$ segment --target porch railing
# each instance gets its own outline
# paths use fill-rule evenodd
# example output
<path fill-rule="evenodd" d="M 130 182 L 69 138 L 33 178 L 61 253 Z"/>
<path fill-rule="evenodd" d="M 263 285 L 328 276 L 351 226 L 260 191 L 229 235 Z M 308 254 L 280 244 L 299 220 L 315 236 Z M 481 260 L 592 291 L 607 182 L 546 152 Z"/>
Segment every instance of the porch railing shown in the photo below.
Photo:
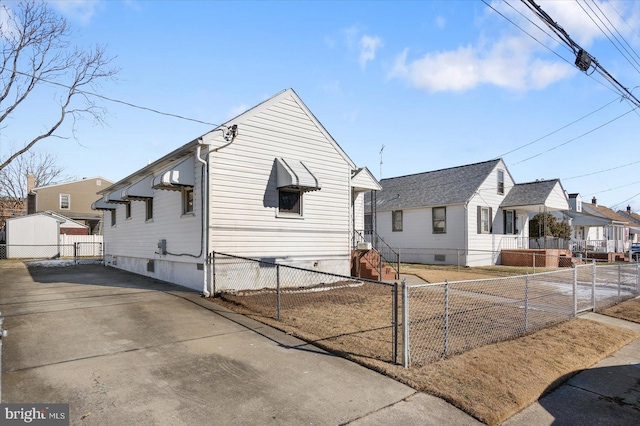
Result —
<path fill-rule="evenodd" d="M 370 243 L 372 247 L 379 255 L 381 261 L 381 265 L 371 265 L 375 267 L 380 267 L 383 263 L 392 268 L 395 273 L 396 277 L 399 277 L 400 271 L 400 253 L 392 248 L 373 230 L 368 230 L 360 231 L 356 230 L 354 233 L 354 242 L 356 247 L 359 242 L 365 242 Z"/>

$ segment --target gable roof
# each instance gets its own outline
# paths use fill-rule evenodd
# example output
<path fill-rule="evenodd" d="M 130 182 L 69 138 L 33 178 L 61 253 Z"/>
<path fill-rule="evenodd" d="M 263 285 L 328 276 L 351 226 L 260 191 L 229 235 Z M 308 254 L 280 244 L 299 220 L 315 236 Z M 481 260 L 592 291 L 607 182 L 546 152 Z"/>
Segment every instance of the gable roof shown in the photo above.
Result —
<path fill-rule="evenodd" d="M 242 123 L 275 104 L 289 98 L 301 108 L 318 129 L 352 168 L 357 168 L 354 163 L 297 95 L 293 89 L 289 88 L 284 90 L 220 125 L 210 131 L 178 148 L 101 191 L 97 193 L 103 195 L 135 183 L 149 175 L 154 174 L 164 169 L 177 160 L 193 155 L 199 145 L 208 144 L 215 152 L 230 143 L 222 137 L 222 131 L 229 129 L 234 125 L 238 125 L 238 133 L 242 132 Z"/>
<path fill-rule="evenodd" d="M 626 218 L 631 222 L 635 223 L 636 224 L 640 224 L 640 214 L 633 212 L 631 212 L 619 210 L 618 213 L 622 216 Z"/>
<path fill-rule="evenodd" d="M 381 211 L 408 208 L 460 204 L 468 202 L 489 175 L 502 160 L 495 159 L 488 161 L 438 170 L 380 180 L 383 189 L 376 194 L 377 209 Z"/>
<path fill-rule="evenodd" d="M 584 211 L 591 214 L 598 215 L 605 217 L 617 222 L 628 223 L 630 219 L 614 211 L 607 207 L 600 205 L 591 204 L 583 203 L 582 207 Z"/>
<path fill-rule="evenodd" d="M 559 179 L 552 179 L 550 180 L 542 180 L 531 182 L 516 184 L 514 185 L 505 197 L 500 206 L 501 207 L 511 207 L 536 206 L 544 206 L 552 193 L 557 184 L 558 184 L 563 194 L 564 192 Z"/>
<path fill-rule="evenodd" d="M 36 192 L 41 189 L 49 188 L 58 186 L 62 186 L 72 184 L 89 181 L 92 180 L 100 180 L 104 181 L 107 185 L 109 185 L 113 184 L 113 182 L 100 176 L 97 176 L 89 178 L 85 178 L 77 180 L 65 182 L 61 182 L 59 183 L 36 187 L 30 190 Z"/>

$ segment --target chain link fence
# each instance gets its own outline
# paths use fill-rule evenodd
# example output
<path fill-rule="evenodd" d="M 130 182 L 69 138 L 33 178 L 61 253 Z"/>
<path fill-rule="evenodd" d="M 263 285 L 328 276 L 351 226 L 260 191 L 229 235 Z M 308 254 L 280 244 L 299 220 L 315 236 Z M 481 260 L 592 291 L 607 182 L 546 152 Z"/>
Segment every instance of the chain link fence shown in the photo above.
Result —
<path fill-rule="evenodd" d="M 640 294 L 640 268 L 638 264 L 623 264 L 598 266 L 594 263 L 556 271 L 520 276 L 490 279 L 409 286 L 402 286 L 403 306 L 408 306 L 403 316 L 404 330 L 403 358 L 405 366 L 423 364 L 476 347 L 516 337 L 570 318 L 585 310 L 598 310 Z"/>
<path fill-rule="evenodd" d="M 264 260 L 251 259 L 215 252 L 212 256 L 212 263 L 215 289 L 225 289 L 219 294 L 222 301 L 227 302 L 231 308 L 253 316 L 260 320 L 336 353 L 358 357 L 364 357 L 393 363 L 397 363 L 398 327 L 396 302 L 398 285 L 305 269 Z"/>

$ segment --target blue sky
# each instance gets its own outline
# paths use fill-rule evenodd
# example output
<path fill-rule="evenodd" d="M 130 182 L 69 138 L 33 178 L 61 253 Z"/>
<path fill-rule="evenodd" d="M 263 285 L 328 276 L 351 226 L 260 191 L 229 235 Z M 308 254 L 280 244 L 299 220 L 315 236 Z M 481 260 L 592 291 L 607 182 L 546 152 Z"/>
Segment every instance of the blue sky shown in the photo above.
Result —
<path fill-rule="evenodd" d="M 80 46 L 104 44 L 120 71 L 115 81 L 104 82 L 99 90 L 104 96 L 217 125 L 286 88 L 292 87 L 358 166 L 368 166 L 377 177 L 391 177 L 479 162 L 502 156 L 517 183 L 559 177 L 568 193 L 579 192 L 587 202 L 595 195 L 600 204 L 623 209 L 630 203 L 634 211 L 640 210 L 640 162 L 638 133 L 640 113 L 618 95 L 597 73 L 589 76 L 572 66 L 575 56 L 564 46 L 529 23 L 515 8 L 540 27 L 543 23 L 517 1 L 486 1 L 530 34 L 516 27 L 481 1 L 235 1 L 50 1 L 76 31 L 73 42 Z M 77 124 L 76 138 L 46 140 L 37 149 L 54 153 L 70 175 L 79 177 L 100 176 L 116 181 L 209 130 L 214 126 L 177 119 L 106 101 L 98 102 L 109 110 L 105 127 L 86 121 Z M 580 3 L 602 27 L 594 12 L 602 9 L 626 47 L 617 49 L 575 1 L 537 2 L 612 75 L 631 90 L 640 82 L 640 1 L 590 1 Z M 38 128 L 51 112 L 52 88 L 36 93 L 28 106 L 1 132 L 0 158 L 18 146 L 30 129 Z M 545 138 L 540 138 L 586 116 L 581 120 Z M 72 136 L 67 125 L 60 135 Z"/>

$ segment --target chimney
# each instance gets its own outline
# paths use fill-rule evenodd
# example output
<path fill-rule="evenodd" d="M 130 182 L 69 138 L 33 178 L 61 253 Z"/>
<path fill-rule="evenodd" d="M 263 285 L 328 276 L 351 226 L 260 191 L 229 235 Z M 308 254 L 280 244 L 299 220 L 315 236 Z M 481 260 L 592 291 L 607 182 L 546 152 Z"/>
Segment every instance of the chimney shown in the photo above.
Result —
<path fill-rule="evenodd" d="M 28 195 L 35 187 L 35 175 L 32 173 L 28 173 L 27 176 L 27 188 L 26 195 Z"/>
<path fill-rule="evenodd" d="M 628 214 L 631 214 L 631 208 L 629 204 L 626 209 Z"/>
<path fill-rule="evenodd" d="M 597 206 L 597 200 L 595 196 L 592 198 L 592 204 Z"/>

